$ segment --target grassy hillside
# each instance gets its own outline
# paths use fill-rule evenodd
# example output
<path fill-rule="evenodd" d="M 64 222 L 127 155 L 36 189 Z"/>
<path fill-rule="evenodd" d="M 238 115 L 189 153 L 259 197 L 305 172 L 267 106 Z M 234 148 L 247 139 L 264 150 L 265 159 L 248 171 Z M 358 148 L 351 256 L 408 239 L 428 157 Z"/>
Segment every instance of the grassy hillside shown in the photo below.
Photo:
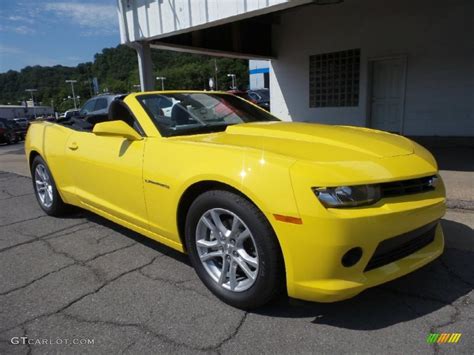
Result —
<path fill-rule="evenodd" d="M 81 104 L 92 96 L 92 88 L 91 79 L 97 76 L 101 92 L 105 91 L 119 93 L 135 91 L 134 85 L 139 84 L 137 58 L 134 50 L 128 47 L 119 45 L 115 48 L 107 48 L 96 54 L 93 62 L 82 63 L 74 67 L 56 66 L 50 67 L 32 66 L 26 67 L 20 71 L 10 71 L 0 74 L 0 104 L 19 104 L 22 100 L 29 99 L 29 94 L 24 90 L 28 88 L 36 88 L 35 100 L 45 105 L 53 104 L 56 110 L 63 111 L 73 107 L 72 100 L 66 98 L 71 95 L 70 85 L 65 83 L 65 79 L 74 79 L 78 81 L 75 85 L 76 95 L 79 95 Z M 152 50 L 155 75 L 167 77 L 165 84 L 167 89 L 202 89 L 206 88 L 209 78 L 214 75 L 215 61 L 217 65 L 219 89 L 229 89 L 231 79 L 227 77 L 227 73 L 237 73 L 238 86 L 248 86 L 248 64 L 247 60 L 220 58 L 216 59 L 206 56 L 164 51 Z"/>

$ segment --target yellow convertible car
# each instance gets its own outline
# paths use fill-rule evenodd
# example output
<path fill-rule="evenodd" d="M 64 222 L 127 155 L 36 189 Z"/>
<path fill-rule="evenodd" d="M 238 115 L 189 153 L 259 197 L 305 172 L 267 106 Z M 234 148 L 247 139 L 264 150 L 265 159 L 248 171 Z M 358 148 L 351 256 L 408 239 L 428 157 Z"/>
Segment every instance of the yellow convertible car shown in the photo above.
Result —
<path fill-rule="evenodd" d="M 214 92 L 164 91 L 131 94 L 115 99 L 110 106 L 108 115 L 73 118 L 56 123 L 42 122 L 32 124 L 27 134 L 26 150 L 38 203 L 47 214 L 57 216 L 67 211 L 70 204 L 84 208 L 180 251 L 188 253 L 199 278 L 219 298 L 231 305 L 243 308 L 257 307 L 269 301 L 282 291 L 294 298 L 321 302 L 331 302 L 349 298 L 368 288 L 405 275 L 432 261 L 442 253 L 445 239 L 439 221 L 445 211 L 445 190 L 432 155 L 421 146 L 401 136 L 365 128 L 304 123 L 283 122 L 253 104 L 230 94 Z"/>

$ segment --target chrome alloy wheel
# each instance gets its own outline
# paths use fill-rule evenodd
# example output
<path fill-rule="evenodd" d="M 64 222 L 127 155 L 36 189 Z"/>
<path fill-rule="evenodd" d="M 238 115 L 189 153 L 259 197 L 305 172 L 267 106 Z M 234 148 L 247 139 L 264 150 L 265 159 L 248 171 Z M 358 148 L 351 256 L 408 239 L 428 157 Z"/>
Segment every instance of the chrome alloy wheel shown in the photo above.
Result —
<path fill-rule="evenodd" d="M 35 171 L 35 179 L 36 191 L 40 201 L 44 208 L 50 208 L 53 203 L 53 188 L 50 176 L 49 176 L 48 172 L 43 164 L 37 164 Z"/>
<path fill-rule="evenodd" d="M 214 208 L 205 212 L 201 217 L 198 222 L 196 230 L 196 244 L 198 255 L 205 269 L 215 282 L 225 289 L 236 292 L 241 292 L 247 290 L 255 283 L 258 273 L 259 262 L 258 261 L 258 254 L 255 241 L 249 229 L 237 215 L 230 211 L 219 208 Z"/>

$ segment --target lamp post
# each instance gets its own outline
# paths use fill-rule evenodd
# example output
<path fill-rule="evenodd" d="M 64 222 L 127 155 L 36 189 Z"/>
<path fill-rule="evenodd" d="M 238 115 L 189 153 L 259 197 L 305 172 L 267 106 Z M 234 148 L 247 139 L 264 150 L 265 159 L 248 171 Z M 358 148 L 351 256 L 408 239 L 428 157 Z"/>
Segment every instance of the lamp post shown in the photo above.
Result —
<path fill-rule="evenodd" d="M 232 89 L 234 89 L 237 87 L 235 86 L 236 80 L 236 76 L 237 75 L 233 74 L 230 73 L 226 75 L 229 77 L 231 77 L 232 81 Z"/>
<path fill-rule="evenodd" d="M 166 77 L 163 77 L 159 76 L 161 77 L 156 77 L 157 80 L 161 80 L 161 90 L 164 91 L 164 82 L 166 79 Z"/>
<path fill-rule="evenodd" d="M 30 92 L 31 96 L 31 99 L 33 103 L 34 115 L 36 120 L 37 115 L 36 117 L 36 108 L 34 100 L 34 95 L 32 94 L 38 90 L 36 89 L 27 89 L 24 91 L 29 92 Z"/>
<path fill-rule="evenodd" d="M 72 96 L 74 103 L 74 109 L 77 109 L 76 100 L 76 98 L 74 90 L 74 83 L 78 82 L 76 81 L 78 80 L 65 80 L 66 83 L 70 83 L 71 85 L 72 92 Z"/>

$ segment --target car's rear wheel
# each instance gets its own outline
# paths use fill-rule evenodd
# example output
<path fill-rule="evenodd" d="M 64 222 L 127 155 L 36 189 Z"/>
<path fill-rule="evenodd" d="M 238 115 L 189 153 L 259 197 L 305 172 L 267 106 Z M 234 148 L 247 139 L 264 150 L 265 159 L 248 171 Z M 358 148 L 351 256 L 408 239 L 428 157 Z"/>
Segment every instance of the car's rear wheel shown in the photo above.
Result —
<path fill-rule="evenodd" d="M 191 204 L 186 221 L 186 245 L 192 263 L 199 277 L 212 292 L 226 303 L 236 307 L 248 309 L 260 306 L 268 302 L 279 293 L 284 285 L 284 273 L 283 262 L 279 245 L 273 230 L 263 214 L 256 206 L 242 196 L 229 191 L 213 190 L 202 194 Z"/>
<path fill-rule="evenodd" d="M 48 215 L 55 216 L 63 215 L 69 211 L 69 206 L 62 201 L 51 173 L 45 161 L 40 156 L 36 156 L 33 161 L 31 169 L 34 189 L 36 197 L 40 206 Z"/>

